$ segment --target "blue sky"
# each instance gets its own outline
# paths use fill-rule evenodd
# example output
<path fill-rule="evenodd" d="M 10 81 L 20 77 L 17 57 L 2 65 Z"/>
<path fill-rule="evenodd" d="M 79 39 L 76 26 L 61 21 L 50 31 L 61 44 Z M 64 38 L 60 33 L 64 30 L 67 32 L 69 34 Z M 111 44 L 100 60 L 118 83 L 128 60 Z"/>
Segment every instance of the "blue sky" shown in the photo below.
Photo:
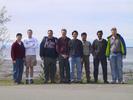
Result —
<path fill-rule="evenodd" d="M 8 27 L 11 39 L 15 39 L 14 35 L 18 32 L 22 32 L 24 35 L 24 39 L 26 36 L 26 31 L 29 27 L 30 28 L 34 30 L 34 36 L 38 38 L 38 40 L 41 40 L 44 35 L 47 35 L 47 30 L 49 29 L 53 29 L 55 36 L 59 37 L 60 35 L 60 29 L 65 27 L 68 31 L 68 36 L 71 37 L 71 32 L 74 30 L 78 30 L 80 34 L 82 32 L 87 32 L 88 34 L 88 39 L 92 42 L 96 37 L 96 32 L 99 30 L 103 30 L 104 34 L 104 38 L 105 38 L 110 34 L 110 30 L 113 26 L 117 27 L 119 33 L 120 33 L 124 36 L 128 46 L 133 46 L 133 0 L 0 0 L 0 4 L 7 7 L 8 13 L 8 14 L 12 16 L 11 18 L 11 22 L 8 23 Z"/>

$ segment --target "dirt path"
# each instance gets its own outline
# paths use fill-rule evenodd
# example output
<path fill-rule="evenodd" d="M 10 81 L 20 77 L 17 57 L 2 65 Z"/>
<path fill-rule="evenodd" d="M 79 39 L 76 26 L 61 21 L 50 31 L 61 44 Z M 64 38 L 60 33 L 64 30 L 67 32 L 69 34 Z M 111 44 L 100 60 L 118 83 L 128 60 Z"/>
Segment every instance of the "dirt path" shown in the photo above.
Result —
<path fill-rule="evenodd" d="M 92 84 L 88 84 L 84 85 L 80 84 L 62 85 L 57 84 L 53 85 L 55 84 L 51 85 L 30 85 L 9 86 L 0 86 L 0 100 L 133 100 L 133 85 L 104 85 L 100 84 L 98 85 Z"/>

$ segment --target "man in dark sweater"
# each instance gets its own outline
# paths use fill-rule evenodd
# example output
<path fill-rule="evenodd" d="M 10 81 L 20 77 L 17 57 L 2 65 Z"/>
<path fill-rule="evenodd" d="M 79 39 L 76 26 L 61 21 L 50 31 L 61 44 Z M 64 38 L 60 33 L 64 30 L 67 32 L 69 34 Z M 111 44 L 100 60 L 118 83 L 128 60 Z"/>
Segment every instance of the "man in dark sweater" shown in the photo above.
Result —
<path fill-rule="evenodd" d="M 83 47 L 82 43 L 78 38 L 77 40 L 78 32 L 77 31 L 73 31 L 72 33 L 73 39 L 69 41 L 69 53 L 70 59 L 69 57 L 70 67 L 70 74 L 71 82 L 76 82 L 80 83 L 81 82 L 82 72 L 81 65 L 81 61 L 83 54 Z M 76 65 L 77 73 L 77 78 L 75 81 L 74 78 L 75 80 L 74 75 L 75 65 Z"/>
<path fill-rule="evenodd" d="M 20 34 L 19 32 L 16 36 L 17 40 L 12 44 L 11 51 L 11 56 L 13 63 L 13 78 L 15 83 L 17 84 L 21 84 L 22 77 L 24 65 L 25 52 L 25 48 L 22 41 L 21 42 L 22 36 L 21 32 Z"/>
<path fill-rule="evenodd" d="M 51 80 L 51 83 L 55 83 L 56 66 L 56 60 L 58 55 L 57 52 L 57 38 L 53 37 L 53 32 L 52 30 L 48 30 L 48 37 L 44 37 L 40 45 L 40 56 L 43 61 L 44 61 L 44 67 L 45 81 L 44 83 L 48 83 L 50 77 Z"/>
<path fill-rule="evenodd" d="M 68 44 L 70 40 L 71 39 L 66 36 L 67 32 L 67 30 L 66 29 L 62 29 L 61 32 L 62 36 L 58 39 L 58 46 L 57 50 L 59 55 L 59 60 L 60 74 L 60 83 L 69 83 L 70 81 L 70 72 L 69 59 L 68 61 L 69 57 L 69 53 Z"/>
<path fill-rule="evenodd" d="M 93 45 L 92 43 L 92 47 L 93 51 L 92 49 L 93 57 L 94 71 L 94 79 L 96 84 L 98 81 L 99 66 L 100 61 L 101 62 L 103 73 L 103 77 L 104 83 L 108 83 L 107 78 L 107 62 L 106 53 L 107 41 L 106 40 L 102 38 L 103 32 L 102 31 L 98 31 L 97 33 L 98 39 L 94 40 Z"/>

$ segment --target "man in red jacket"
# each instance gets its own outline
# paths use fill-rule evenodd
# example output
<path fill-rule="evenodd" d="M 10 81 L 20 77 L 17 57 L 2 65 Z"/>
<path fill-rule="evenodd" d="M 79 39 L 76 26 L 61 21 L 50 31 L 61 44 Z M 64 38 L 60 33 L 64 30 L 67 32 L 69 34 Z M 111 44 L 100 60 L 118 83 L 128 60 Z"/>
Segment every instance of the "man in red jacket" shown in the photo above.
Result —
<path fill-rule="evenodd" d="M 17 33 L 16 38 L 17 38 L 15 42 L 12 44 L 11 51 L 11 56 L 13 63 L 13 79 L 16 84 L 21 84 L 22 82 L 21 83 L 23 71 L 24 66 L 23 62 L 24 64 L 25 52 L 25 48 L 22 41 L 21 42 L 22 36 L 22 34 L 21 33 Z"/>

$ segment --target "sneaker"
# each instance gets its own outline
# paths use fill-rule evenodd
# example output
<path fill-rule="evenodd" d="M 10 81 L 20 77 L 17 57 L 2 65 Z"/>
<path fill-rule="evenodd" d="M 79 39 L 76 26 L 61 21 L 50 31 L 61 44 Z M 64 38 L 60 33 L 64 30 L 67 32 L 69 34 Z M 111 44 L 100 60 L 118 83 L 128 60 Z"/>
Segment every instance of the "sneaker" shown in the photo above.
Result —
<path fill-rule="evenodd" d="M 104 84 L 109 84 L 109 82 L 108 81 L 104 81 Z"/>
<path fill-rule="evenodd" d="M 34 82 L 32 78 L 30 81 L 30 84 L 33 84 Z"/>
<path fill-rule="evenodd" d="M 18 85 L 18 82 L 14 81 L 14 85 Z"/>
<path fill-rule="evenodd" d="M 121 81 L 119 82 L 117 83 L 119 84 L 126 84 L 122 81 Z"/>
<path fill-rule="evenodd" d="M 112 81 L 111 84 L 116 84 L 116 82 L 114 81 Z"/>
<path fill-rule="evenodd" d="M 74 83 L 74 80 L 70 80 L 71 83 Z"/>

